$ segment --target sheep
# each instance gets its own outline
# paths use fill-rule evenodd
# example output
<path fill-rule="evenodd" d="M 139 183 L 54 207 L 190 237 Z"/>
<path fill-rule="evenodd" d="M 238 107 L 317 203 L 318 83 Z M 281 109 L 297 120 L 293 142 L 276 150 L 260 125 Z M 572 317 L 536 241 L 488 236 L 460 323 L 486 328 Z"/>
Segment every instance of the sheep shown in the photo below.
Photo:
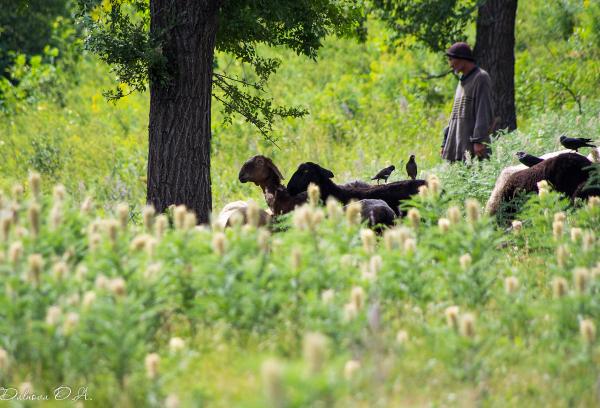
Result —
<path fill-rule="evenodd" d="M 547 181 L 553 186 L 555 190 L 564 194 L 568 197 L 574 199 L 578 191 L 581 191 L 589 176 L 589 169 L 587 169 L 592 163 L 586 157 L 576 153 L 563 153 L 545 160 L 531 167 L 516 172 L 508 176 L 500 192 L 500 202 L 509 202 L 513 200 L 519 192 L 538 192 L 537 183 L 543 180 Z"/>
<path fill-rule="evenodd" d="M 511 166 L 504 168 L 497 179 L 492 192 L 486 204 L 485 212 L 490 215 L 495 215 L 499 209 L 502 201 L 506 183 L 510 176 L 517 172 L 529 168 L 522 164 Z M 569 153 L 574 154 L 569 150 L 560 150 L 562 151 L 551 152 L 541 156 L 542 159 L 548 159 L 562 154 Z M 587 158 L 593 162 L 597 162 L 596 156 L 598 155 L 598 149 L 594 149 Z"/>
<path fill-rule="evenodd" d="M 274 164 L 271 159 L 261 155 L 256 155 L 245 162 L 240 170 L 238 178 L 241 183 L 252 182 L 261 187 L 267 204 L 275 216 L 281 215 L 293 211 L 295 207 L 307 202 L 307 193 L 303 192 L 297 195 L 290 195 L 286 187 L 281 182 L 284 178 L 280 171 Z"/>
<path fill-rule="evenodd" d="M 361 206 L 361 218 L 363 222 L 366 221 L 370 227 L 375 227 L 379 225 L 392 226 L 396 217 L 396 214 L 385 201 L 378 199 L 363 199 L 357 202 L 359 202 Z M 345 205 L 344 209 L 348 208 Z"/>
<path fill-rule="evenodd" d="M 222 209 L 217 218 L 216 223 L 219 227 L 223 229 L 232 226 L 233 214 L 236 213 L 240 214 L 244 223 L 247 223 L 247 219 L 248 203 L 244 201 L 236 201 L 229 203 Z M 259 209 L 259 213 L 258 226 L 264 226 L 270 223 L 271 214 L 265 210 Z"/>
<path fill-rule="evenodd" d="M 323 200 L 326 200 L 330 195 L 345 204 L 352 199 L 380 199 L 386 202 L 393 210 L 397 215 L 401 214 L 399 208 L 400 201 L 408 199 L 413 195 L 418 193 L 418 188 L 426 184 L 426 180 L 409 180 L 399 181 L 383 185 L 338 185 L 329 180 L 335 176 L 330 170 L 325 169 L 317 164 L 310 162 L 306 162 L 301 164 L 291 178 L 287 187 L 290 194 L 298 194 L 307 189 L 309 184 L 313 183 L 319 186 Z"/>

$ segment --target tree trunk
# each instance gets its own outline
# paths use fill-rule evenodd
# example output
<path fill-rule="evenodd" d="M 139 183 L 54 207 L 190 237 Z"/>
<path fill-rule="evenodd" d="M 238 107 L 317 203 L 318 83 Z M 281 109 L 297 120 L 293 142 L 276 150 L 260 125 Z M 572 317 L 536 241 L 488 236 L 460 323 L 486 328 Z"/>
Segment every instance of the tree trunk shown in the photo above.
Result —
<path fill-rule="evenodd" d="M 515 58 L 514 52 L 515 42 L 515 24 L 517 5 L 517 0 L 488 0 L 479 7 L 476 25 L 476 43 L 474 52 L 480 66 L 490 74 L 493 90 L 494 115 L 499 119 L 496 125 L 496 129 L 502 129 L 507 128 L 511 131 L 517 128 L 516 118 L 514 74 Z"/>
<path fill-rule="evenodd" d="M 149 148 L 147 182 L 147 202 L 161 212 L 172 204 L 183 204 L 196 213 L 199 222 L 207 223 L 212 206 L 210 168 L 211 112 L 212 69 L 217 25 L 218 0 L 150 0 L 151 30 L 152 35 L 160 35 L 163 40 L 162 51 L 167 60 L 169 79 L 164 83 L 150 76 Z"/>

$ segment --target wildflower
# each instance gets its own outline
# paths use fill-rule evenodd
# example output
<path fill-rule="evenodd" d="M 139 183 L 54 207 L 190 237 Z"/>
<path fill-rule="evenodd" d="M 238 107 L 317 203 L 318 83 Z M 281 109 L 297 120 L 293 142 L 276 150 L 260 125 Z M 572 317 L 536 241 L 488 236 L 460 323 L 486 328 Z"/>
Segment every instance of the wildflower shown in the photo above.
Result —
<path fill-rule="evenodd" d="M 13 242 L 9 248 L 9 259 L 10 261 L 13 265 L 18 263 L 22 256 L 24 251 L 23 244 L 19 241 L 15 241 L 17 242 Z"/>
<path fill-rule="evenodd" d="M 555 240 L 559 240 L 563 233 L 564 229 L 564 223 L 555 221 L 554 223 L 553 221 L 553 235 Z"/>
<path fill-rule="evenodd" d="M 39 173 L 35 172 L 31 172 L 29 175 L 29 184 L 31 191 L 33 197 L 36 201 L 39 200 L 41 193 L 41 177 Z"/>
<path fill-rule="evenodd" d="M 28 275 L 28 280 L 33 283 L 39 283 L 43 265 L 43 259 L 41 254 L 31 254 L 28 258 L 28 264 L 29 268 Z"/>
<path fill-rule="evenodd" d="M 273 407 L 283 407 L 285 404 L 285 397 L 283 379 L 283 367 L 276 359 L 269 359 L 262 364 L 261 371 L 261 375 L 265 393 L 268 399 Z"/>
<path fill-rule="evenodd" d="M 180 230 L 184 229 L 185 225 L 185 216 L 187 212 L 187 209 L 185 205 L 179 205 L 174 208 L 173 212 L 174 220 L 174 225 L 176 229 Z"/>
<path fill-rule="evenodd" d="M 89 236 L 89 247 L 91 251 L 94 251 L 98 249 L 102 240 L 100 234 L 94 233 Z"/>
<path fill-rule="evenodd" d="M 126 203 L 121 203 L 117 205 L 116 212 L 117 210 L 117 215 L 121 228 L 121 229 L 126 230 L 129 217 L 129 205 Z"/>
<path fill-rule="evenodd" d="M 400 330 L 397 332 L 396 339 L 397 344 L 401 345 L 405 344 L 408 340 L 409 339 L 408 332 L 404 330 Z"/>
<path fill-rule="evenodd" d="M 595 148 L 591 150 L 592 162 L 595 163 L 600 163 L 600 151 L 596 148 Z"/>
<path fill-rule="evenodd" d="M 361 209 L 362 207 L 359 201 L 352 201 L 346 207 L 346 218 L 349 225 L 357 225 L 361 223 Z"/>
<path fill-rule="evenodd" d="M 332 289 L 326 289 L 328 290 L 324 290 L 321 294 L 321 299 L 324 304 L 329 304 L 333 302 L 335 295 L 335 291 Z"/>
<path fill-rule="evenodd" d="M 440 232 L 445 233 L 448 231 L 451 223 L 449 219 L 445 218 L 440 218 L 438 221 L 438 225 Z"/>
<path fill-rule="evenodd" d="M 561 245 L 557 247 L 557 262 L 560 267 L 564 267 L 569 256 L 569 253 L 567 249 L 564 245 Z"/>
<path fill-rule="evenodd" d="M 64 201 L 66 194 L 66 190 L 65 186 L 61 184 L 58 184 L 54 186 L 53 191 L 53 198 L 55 202 L 60 202 Z"/>
<path fill-rule="evenodd" d="M 344 321 L 350 321 L 356 318 L 358 314 L 358 310 L 355 304 L 351 300 L 351 302 L 344 305 Z"/>
<path fill-rule="evenodd" d="M 459 258 L 459 262 L 462 269 L 466 271 L 467 270 L 469 269 L 472 264 L 472 259 L 471 255 L 467 253 L 468 254 L 464 254 Z"/>
<path fill-rule="evenodd" d="M 253 227 L 258 227 L 259 223 L 260 214 L 259 213 L 260 210 L 258 204 L 253 200 L 249 200 L 248 202 L 247 213 L 247 224 Z"/>
<path fill-rule="evenodd" d="M 448 326 L 453 329 L 457 330 L 458 328 L 459 307 L 457 306 L 450 306 L 445 309 L 445 311 L 446 321 Z"/>
<path fill-rule="evenodd" d="M 437 197 L 439 195 L 440 191 L 440 186 L 441 188 L 440 182 L 438 177 L 434 175 L 430 175 L 427 180 L 428 186 L 430 192 L 433 197 Z"/>
<path fill-rule="evenodd" d="M 598 207 L 600 207 L 600 197 L 596 196 L 593 196 L 588 198 L 588 208 L 591 209 Z"/>
<path fill-rule="evenodd" d="M 222 232 L 216 232 L 213 234 L 212 245 L 213 249 L 216 254 L 220 256 L 223 256 L 225 252 L 226 248 L 226 237 L 224 233 Z"/>
<path fill-rule="evenodd" d="M 35 238 L 38 236 L 40 229 L 40 207 L 37 203 L 32 203 L 28 210 L 28 214 L 29 222 L 32 234 Z"/>
<path fill-rule="evenodd" d="M 293 213 L 293 223 L 296 228 L 302 231 L 309 229 L 310 225 L 311 211 L 310 207 L 304 205 L 296 209 Z"/>
<path fill-rule="evenodd" d="M 427 198 L 429 194 L 429 190 L 427 186 L 425 185 L 423 185 L 418 187 L 418 194 L 421 199 L 425 199 Z"/>
<path fill-rule="evenodd" d="M 309 202 L 312 207 L 316 207 L 318 205 L 320 196 L 320 190 L 318 186 L 312 183 L 310 183 L 307 189 L 308 196 L 309 198 Z"/>
<path fill-rule="evenodd" d="M 124 279 L 120 277 L 119 277 L 111 279 L 108 283 L 108 286 L 111 292 L 116 296 L 120 297 L 125 296 L 126 292 L 126 283 Z"/>
<path fill-rule="evenodd" d="M 169 394 L 165 400 L 164 404 L 165 408 L 179 408 L 180 406 L 180 401 L 177 395 L 173 394 Z"/>
<path fill-rule="evenodd" d="M 343 212 L 342 208 L 339 203 L 334 197 L 330 196 L 327 200 L 326 206 L 328 218 L 332 220 L 337 221 L 342 217 Z"/>
<path fill-rule="evenodd" d="M 169 221 L 167 216 L 163 214 L 161 214 L 156 217 L 155 222 L 155 234 L 158 239 L 160 239 L 164 236 L 166 229 L 167 231 Z"/>
<path fill-rule="evenodd" d="M 465 337 L 473 338 L 475 335 L 475 318 L 473 314 L 469 313 L 466 313 L 461 316 L 460 321 L 460 334 Z"/>
<path fill-rule="evenodd" d="M 586 343 L 591 345 L 595 341 L 596 329 L 594 322 L 590 319 L 584 319 L 580 321 L 580 331 L 582 338 Z"/>
<path fill-rule="evenodd" d="M 554 214 L 554 222 L 565 222 L 566 220 L 566 214 L 563 212 L 558 212 Z"/>
<path fill-rule="evenodd" d="M 81 264 L 77 266 L 75 274 L 76 279 L 81 282 L 85 277 L 88 271 L 87 267 L 83 264 Z"/>
<path fill-rule="evenodd" d="M 327 353 L 327 337 L 320 333 L 314 332 L 316 333 L 309 333 L 304 336 L 303 349 L 304 358 L 308 366 L 311 373 L 315 374 L 319 372 L 325 360 Z"/>
<path fill-rule="evenodd" d="M 414 253 L 416 250 L 416 240 L 412 238 L 407 238 L 404 242 L 404 251 L 407 253 Z"/>
<path fill-rule="evenodd" d="M 119 226 L 119 222 L 117 220 L 113 219 L 108 219 L 103 222 L 103 226 L 106 233 L 111 243 L 116 243 Z"/>
<path fill-rule="evenodd" d="M 19 385 L 19 394 L 24 395 L 30 395 L 32 394 L 34 389 L 32 384 L 29 382 L 24 382 Z"/>
<path fill-rule="evenodd" d="M 80 301 L 80 297 L 78 293 L 75 293 L 66 298 L 65 305 L 70 306 L 76 306 L 78 305 Z"/>
<path fill-rule="evenodd" d="M 156 211 L 153 205 L 147 205 L 142 209 L 142 213 L 143 223 L 146 231 L 150 232 L 152 229 L 154 222 L 154 218 Z"/>
<path fill-rule="evenodd" d="M 19 184 L 15 184 L 12 188 L 12 196 L 14 201 L 16 202 L 20 202 L 23 195 L 23 186 Z"/>
<path fill-rule="evenodd" d="M 415 208 L 411 208 L 408 212 L 407 216 L 413 228 L 418 228 L 420 221 L 420 215 L 419 211 Z"/>
<path fill-rule="evenodd" d="M 294 271 L 298 271 L 300 267 L 301 263 L 301 252 L 299 248 L 295 247 L 294 247 L 291 252 L 291 264 L 292 268 Z"/>
<path fill-rule="evenodd" d="M 89 196 L 87 196 L 82 203 L 80 207 L 80 212 L 83 214 L 89 214 L 93 208 L 93 199 Z"/>
<path fill-rule="evenodd" d="M 185 347 L 185 341 L 179 337 L 174 337 L 170 339 L 169 344 L 169 348 L 171 352 L 176 353 L 184 349 Z"/>
<path fill-rule="evenodd" d="M 587 288 L 590 276 L 589 271 L 585 268 L 575 268 L 573 271 L 573 278 L 574 286 L 578 294 L 583 294 Z"/>
<path fill-rule="evenodd" d="M 474 199 L 467 199 L 465 202 L 466 209 L 467 219 L 471 224 L 475 224 L 479 219 L 481 208 L 480 210 L 480 205 L 478 201 Z"/>
<path fill-rule="evenodd" d="M 539 182 L 538 181 L 537 186 L 538 190 L 549 190 L 550 187 L 547 181 L 545 180 L 543 180 Z"/>
<path fill-rule="evenodd" d="M 7 368 L 8 366 L 8 354 L 6 350 L 0 347 L 0 372 Z"/>
<path fill-rule="evenodd" d="M 195 213 L 191 211 L 190 211 L 185 214 L 184 223 L 184 229 L 189 231 L 190 230 L 194 229 L 198 224 L 197 218 Z"/>
<path fill-rule="evenodd" d="M 55 306 L 50 306 L 47 310 L 45 321 L 47 325 L 53 326 L 57 324 L 61 316 L 62 312 L 59 306 L 53 305 Z"/>
<path fill-rule="evenodd" d="M 147 234 L 141 234 L 134 237 L 134 238 L 131 242 L 129 247 L 131 251 L 140 251 L 146 248 L 146 247 L 148 240 L 152 237 Z"/>
<path fill-rule="evenodd" d="M 108 289 L 110 283 L 107 277 L 103 275 L 98 275 L 95 280 L 95 285 L 97 289 L 101 290 Z"/>
<path fill-rule="evenodd" d="M 145 356 L 145 362 L 146 374 L 149 379 L 154 379 L 158 376 L 159 372 L 160 356 L 156 353 L 151 353 Z"/>
<path fill-rule="evenodd" d="M 570 233 L 572 242 L 576 243 L 577 242 L 582 239 L 583 232 L 581 228 L 571 228 L 571 229 Z"/>
<path fill-rule="evenodd" d="M 568 290 L 568 283 L 565 278 L 559 277 L 555 277 L 552 281 L 552 285 L 554 298 L 560 298 L 566 295 Z"/>
<path fill-rule="evenodd" d="M 79 316 L 76 312 L 71 312 L 67 314 L 67 315 L 64 322 L 63 329 L 65 334 L 68 334 L 73 333 L 72 332 L 79 322 Z"/>
<path fill-rule="evenodd" d="M 360 232 L 361 239 L 363 244 L 363 248 L 368 254 L 372 254 L 375 250 L 375 244 L 376 240 L 375 235 L 373 231 L 369 229 L 362 229 Z"/>
<path fill-rule="evenodd" d="M 8 241 L 10 230 L 12 223 L 12 218 L 10 217 L 4 217 L 0 218 L 0 241 Z"/>
<path fill-rule="evenodd" d="M 356 310 L 360 310 L 363 306 L 365 301 L 365 293 L 362 287 L 353 287 L 351 293 L 351 301 L 354 305 L 356 309 Z"/>
<path fill-rule="evenodd" d="M 271 234 L 268 230 L 264 229 L 261 228 L 258 233 L 258 235 L 257 239 L 259 248 L 264 252 L 268 252 L 269 250 L 269 246 L 270 242 Z"/>
<path fill-rule="evenodd" d="M 153 281 L 158 275 L 162 267 L 162 263 L 156 262 L 158 263 L 154 263 L 150 264 L 144 273 L 144 278 L 150 281 Z"/>
<path fill-rule="evenodd" d="M 452 224 L 457 224 L 459 223 L 461 219 L 461 215 L 460 210 L 457 206 L 453 206 L 448 208 L 447 212 L 448 218 Z"/>
<path fill-rule="evenodd" d="M 64 279 L 67 276 L 68 272 L 68 268 L 65 262 L 63 261 L 57 261 L 53 266 L 53 274 L 55 278 L 55 279 L 60 280 Z"/>
<path fill-rule="evenodd" d="M 148 236 L 145 246 L 145 250 L 149 257 L 153 257 L 155 253 L 155 250 L 157 245 L 157 241 L 154 237 L 150 236 Z"/>
<path fill-rule="evenodd" d="M 361 367 L 361 365 L 359 361 L 355 360 L 351 360 L 347 361 L 344 367 L 344 375 L 345 379 L 349 381 L 350 380 L 355 377 L 355 376 L 359 371 Z"/>
<path fill-rule="evenodd" d="M 61 223 L 62 223 L 63 215 L 62 205 L 58 202 L 53 205 L 53 206 L 50 212 L 50 228 L 53 230 L 57 230 Z"/>
<path fill-rule="evenodd" d="M 595 242 L 595 235 L 593 231 L 586 231 L 583 235 L 582 246 L 582 248 L 584 252 L 588 252 L 593 246 Z"/>
<path fill-rule="evenodd" d="M 96 298 L 96 294 L 95 292 L 90 290 L 91 291 L 87 291 L 84 295 L 82 303 L 84 307 L 85 308 L 89 308 L 95 302 Z"/>
<path fill-rule="evenodd" d="M 504 283 L 505 291 L 508 295 L 513 294 L 518 290 L 519 286 L 519 279 L 513 276 L 510 276 L 506 278 Z"/>
<path fill-rule="evenodd" d="M 514 220 L 513 222 L 512 220 L 512 229 L 515 234 L 516 234 L 520 232 L 522 228 L 522 222 L 518 220 Z"/>
<path fill-rule="evenodd" d="M 369 267 L 370 271 L 373 275 L 377 275 L 380 270 L 381 270 L 382 264 L 382 257 L 378 255 L 374 255 L 376 256 L 372 256 L 369 262 Z"/>

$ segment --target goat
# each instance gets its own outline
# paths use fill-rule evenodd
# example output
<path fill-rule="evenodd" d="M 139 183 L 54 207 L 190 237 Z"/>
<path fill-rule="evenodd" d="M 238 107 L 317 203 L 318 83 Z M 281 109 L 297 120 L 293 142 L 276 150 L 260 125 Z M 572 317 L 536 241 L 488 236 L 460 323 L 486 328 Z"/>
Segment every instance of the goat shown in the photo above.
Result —
<path fill-rule="evenodd" d="M 309 184 L 313 183 L 319 186 L 322 199 L 326 200 L 330 195 L 346 205 L 351 199 L 379 199 L 385 201 L 393 210 L 397 215 L 401 215 L 398 207 L 401 201 L 408 199 L 413 195 L 418 193 L 418 188 L 426 184 L 426 180 L 409 180 L 399 181 L 383 185 L 363 185 L 362 183 L 358 185 L 338 185 L 329 180 L 335 176 L 331 171 L 324 168 L 315 163 L 309 162 L 301 164 L 290 179 L 287 186 L 289 194 L 298 194 L 306 190 Z"/>

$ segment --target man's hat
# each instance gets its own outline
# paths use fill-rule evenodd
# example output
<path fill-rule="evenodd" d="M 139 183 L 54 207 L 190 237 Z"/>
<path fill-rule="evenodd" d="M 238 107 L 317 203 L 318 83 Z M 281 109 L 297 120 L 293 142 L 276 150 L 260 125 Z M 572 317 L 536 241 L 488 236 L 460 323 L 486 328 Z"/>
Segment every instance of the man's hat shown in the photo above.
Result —
<path fill-rule="evenodd" d="M 450 47 L 446 52 L 446 55 L 449 57 L 467 60 L 474 62 L 475 60 L 473 53 L 471 49 L 467 43 L 463 42 L 457 42 Z"/>

